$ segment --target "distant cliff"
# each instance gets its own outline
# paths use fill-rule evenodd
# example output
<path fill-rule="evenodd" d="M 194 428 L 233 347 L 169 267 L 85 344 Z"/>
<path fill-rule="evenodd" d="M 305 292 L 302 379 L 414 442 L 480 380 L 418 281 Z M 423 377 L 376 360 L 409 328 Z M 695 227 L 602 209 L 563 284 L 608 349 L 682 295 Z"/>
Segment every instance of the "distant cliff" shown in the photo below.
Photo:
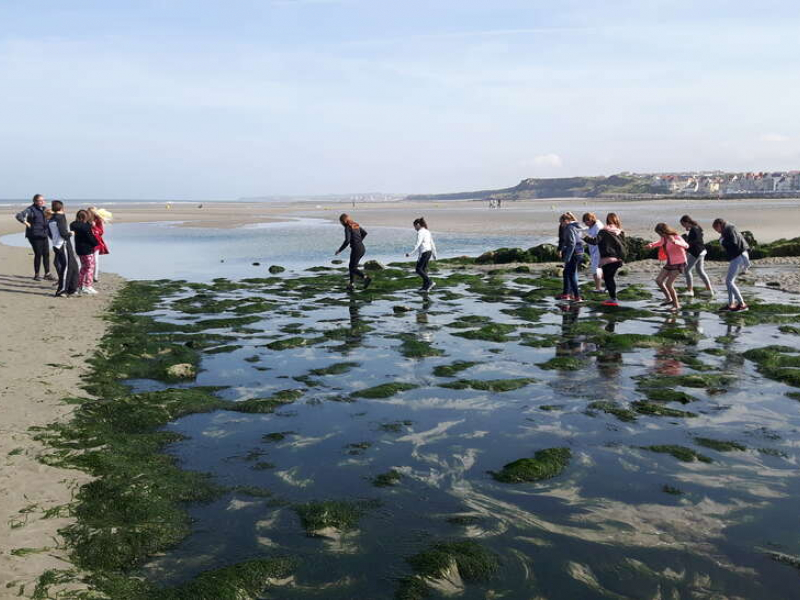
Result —
<path fill-rule="evenodd" d="M 613 175 L 608 177 L 532 178 L 522 180 L 518 185 L 509 188 L 444 194 L 421 194 L 408 196 L 407 200 L 454 200 L 487 199 L 517 200 L 541 198 L 620 196 L 664 194 L 665 190 L 652 184 L 651 180 L 639 177 Z"/>

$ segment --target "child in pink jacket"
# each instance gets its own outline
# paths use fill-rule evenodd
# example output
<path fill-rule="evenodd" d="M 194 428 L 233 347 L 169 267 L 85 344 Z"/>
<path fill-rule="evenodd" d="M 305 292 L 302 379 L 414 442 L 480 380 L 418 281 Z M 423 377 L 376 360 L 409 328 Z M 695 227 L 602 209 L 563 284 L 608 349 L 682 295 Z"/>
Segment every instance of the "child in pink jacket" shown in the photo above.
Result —
<path fill-rule="evenodd" d="M 659 240 L 648 245 L 649 248 L 659 248 L 659 259 L 666 261 L 655 281 L 660 289 L 664 294 L 666 299 L 661 306 L 671 306 L 671 310 L 676 311 L 680 309 L 680 303 L 674 287 L 674 282 L 680 274 L 684 273 L 687 261 L 686 252 L 688 244 L 674 229 L 664 223 L 658 223 L 654 231 L 661 236 Z"/>

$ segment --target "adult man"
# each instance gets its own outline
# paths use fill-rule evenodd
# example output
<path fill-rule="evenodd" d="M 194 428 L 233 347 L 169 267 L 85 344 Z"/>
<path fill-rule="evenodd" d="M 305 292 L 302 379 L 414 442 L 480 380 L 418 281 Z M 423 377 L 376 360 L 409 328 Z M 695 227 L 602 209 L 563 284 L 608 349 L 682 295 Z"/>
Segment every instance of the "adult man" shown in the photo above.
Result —
<path fill-rule="evenodd" d="M 53 245 L 55 267 L 58 274 L 58 284 L 55 296 L 59 297 L 65 295 L 70 296 L 77 291 L 79 270 L 70 239 L 72 234 L 67 225 L 63 202 L 54 199 L 51 206 L 53 215 L 48 224 L 50 237 Z"/>
<path fill-rule="evenodd" d="M 45 198 L 40 194 L 36 194 L 33 198 L 32 205 L 16 214 L 16 219 L 25 225 L 26 229 L 25 234 L 34 252 L 34 269 L 35 273 L 34 280 L 40 280 L 39 272 L 43 262 L 45 279 L 50 280 L 54 279 L 50 273 L 50 262 L 47 220 L 44 213 Z"/>

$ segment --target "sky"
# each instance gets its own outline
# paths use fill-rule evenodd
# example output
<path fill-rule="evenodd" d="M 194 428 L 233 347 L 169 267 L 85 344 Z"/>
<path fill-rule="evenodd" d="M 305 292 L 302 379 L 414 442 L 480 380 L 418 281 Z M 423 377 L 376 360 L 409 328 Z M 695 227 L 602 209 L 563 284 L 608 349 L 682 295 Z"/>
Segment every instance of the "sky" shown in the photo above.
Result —
<path fill-rule="evenodd" d="M 775 170 L 800 168 L 800 12 L 790 0 L 735 1 L 403 0 L 0 0 L 0 198 L 27 198 L 36 193 L 65 198 L 146 199 L 230 199 L 255 196 L 371 192 L 403 193 L 444 192 L 512 186 L 523 178 L 702 169 Z"/>

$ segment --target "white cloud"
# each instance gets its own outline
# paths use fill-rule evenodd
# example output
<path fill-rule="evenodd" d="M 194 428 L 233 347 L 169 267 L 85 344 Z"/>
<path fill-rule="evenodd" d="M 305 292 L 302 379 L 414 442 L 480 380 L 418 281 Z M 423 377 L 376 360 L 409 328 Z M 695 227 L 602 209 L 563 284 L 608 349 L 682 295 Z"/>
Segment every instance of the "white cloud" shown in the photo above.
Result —
<path fill-rule="evenodd" d="M 559 168 L 563 166 L 563 161 L 560 155 L 552 153 L 535 156 L 532 160 L 527 162 L 526 166 L 542 167 L 549 168 Z"/>
<path fill-rule="evenodd" d="M 782 134 L 776 133 L 766 133 L 761 136 L 761 141 L 771 143 L 781 143 L 789 141 L 791 139 L 787 136 Z"/>

